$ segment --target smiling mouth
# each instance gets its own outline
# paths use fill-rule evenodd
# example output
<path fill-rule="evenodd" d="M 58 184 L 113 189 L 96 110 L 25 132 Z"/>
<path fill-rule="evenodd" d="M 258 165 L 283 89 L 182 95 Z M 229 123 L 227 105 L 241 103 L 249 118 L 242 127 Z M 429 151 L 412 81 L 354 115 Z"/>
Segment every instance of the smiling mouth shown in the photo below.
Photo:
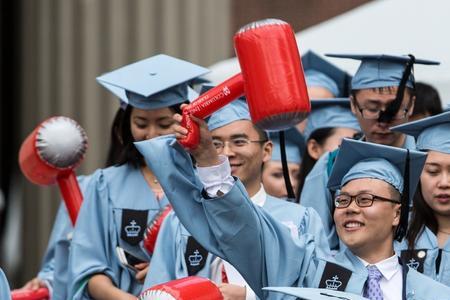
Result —
<path fill-rule="evenodd" d="M 230 165 L 232 172 L 236 170 L 237 169 L 243 165 L 241 164 L 230 164 Z"/>
<path fill-rule="evenodd" d="M 344 228 L 349 229 L 356 229 L 360 228 L 364 226 L 364 223 L 359 222 L 355 221 L 348 221 L 350 222 L 345 222 L 343 226 Z"/>

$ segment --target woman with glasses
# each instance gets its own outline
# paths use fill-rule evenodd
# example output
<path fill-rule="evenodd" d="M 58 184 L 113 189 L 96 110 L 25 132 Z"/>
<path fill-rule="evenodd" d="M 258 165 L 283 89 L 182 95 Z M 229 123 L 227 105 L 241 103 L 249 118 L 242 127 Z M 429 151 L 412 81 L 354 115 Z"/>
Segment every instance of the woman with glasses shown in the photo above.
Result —
<path fill-rule="evenodd" d="M 409 266 L 440 282 L 450 286 L 450 111 L 438 115 L 392 128 L 394 130 L 414 136 L 417 140 L 417 149 L 428 153 L 424 168 L 420 177 L 420 184 L 414 199 L 410 224 L 407 236 L 402 243 L 398 245 L 397 249 L 404 262 Z"/>
<path fill-rule="evenodd" d="M 357 119 L 363 135 L 362 140 L 379 144 L 410 149 L 415 149 L 414 138 L 398 132 L 393 132 L 388 129 L 396 125 L 406 123 L 413 110 L 415 97 L 415 82 L 413 68 L 414 64 L 424 64 L 428 65 L 439 64 L 436 62 L 416 59 L 412 56 L 372 55 L 333 55 L 328 56 L 353 59 L 361 61 L 360 65 L 351 82 L 351 89 L 350 102 L 352 112 Z M 324 227 L 332 248 L 338 249 L 339 245 L 333 222 L 333 197 L 326 187 L 327 180 L 336 155 L 334 152 L 324 155 L 319 159 L 305 180 L 300 198 L 302 205 L 314 208 L 324 221 Z"/>

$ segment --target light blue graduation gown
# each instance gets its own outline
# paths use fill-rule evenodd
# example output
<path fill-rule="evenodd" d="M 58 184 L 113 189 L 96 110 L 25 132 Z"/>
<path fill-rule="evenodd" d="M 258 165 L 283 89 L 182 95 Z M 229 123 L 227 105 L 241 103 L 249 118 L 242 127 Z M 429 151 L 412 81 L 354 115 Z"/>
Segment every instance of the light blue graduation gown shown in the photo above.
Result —
<path fill-rule="evenodd" d="M 429 229 L 425 227 L 423 232 L 416 238 L 415 246 L 415 250 L 425 256 L 422 260 L 415 255 L 406 259 L 405 263 L 412 268 L 422 270 L 424 275 L 428 276 L 435 280 L 444 284 L 450 287 L 450 239 L 448 239 L 443 248 L 439 248 L 436 235 Z M 403 252 L 407 252 L 408 244 L 406 240 L 404 240 L 400 243 L 396 243 L 395 246 L 397 254 L 401 256 Z M 440 264 L 438 258 L 440 255 Z"/>
<path fill-rule="evenodd" d="M 171 212 L 164 221 L 160 230 L 154 252 L 152 258 L 152 262 L 144 284 L 144 289 L 172 280 L 186 277 L 190 275 L 188 269 L 185 257 L 188 239 L 191 235 L 181 223 L 175 214 Z M 291 233 L 297 234 L 300 228 L 305 212 L 305 208 L 299 205 L 267 195 L 263 208 L 276 219 L 291 229 Z M 204 267 L 197 271 L 196 275 L 212 279 L 211 268 L 211 264 L 216 256 L 209 254 L 201 259 L 206 259 Z"/>
<path fill-rule="evenodd" d="M 150 262 L 150 257 L 142 247 L 140 242 L 136 244 L 139 234 L 143 233 L 149 221 L 153 219 L 158 212 L 168 204 L 166 197 L 159 202 L 145 180 L 140 170 L 126 164 L 118 167 L 114 166 L 96 171 L 86 190 L 84 202 L 79 214 L 72 241 L 69 259 L 70 268 L 69 273 L 69 299 L 90 299 L 87 289 L 87 283 L 92 275 L 102 273 L 109 277 L 115 286 L 126 292 L 137 295 L 142 291 L 142 285 L 135 280 L 135 273 L 122 266 L 116 254 L 116 247 L 119 246 L 141 260 Z M 132 238 L 132 242 L 124 240 Z"/>
<path fill-rule="evenodd" d="M 324 229 L 328 239 L 331 249 L 339 249 L 339 240 L 335 229 L 333 216 L 334 210 L 334 202 L 331 194 L 327 187 L 329 177 L 336 153 L 334 152 L 328 152 L 321 156 L 307 176 L 304 184 L 300 199 L 300 203 L 304 206 L 314 208 L 321 218 L 323 223 Z M 415 149 L 415 141 L 412 136 L 406 135 L 405 143 L 404 143 L 403 148 L 408 149 Z"/>
<path fill-rule="evenodd" d="M 0 299 L 3 300 L 10 300 L 11 298 L 10 289 L 8 281 L 2 269 L 0 267 Z"/>
<path fill-rule="evenodd" d="M 319 239 L 315 236 L 320 234 L 323 226 L 318 215 L 312 210 L 306 209 L 298 238 L 293 239 L 288 228 L 262 209 L 249 201 L 245 188 L 238 179 L 229 192 L 221 197 L 209 199 L 202 192 L 202 186 L 191 165 L 190 157 L 172 137 L 167 136 L 136 143 L 137 148 L 141 152 L 159 180 L 179 219 L 196 240 L 208 250 L 234 265 L 259 297 L 265 299 L 293 299 L 293 297 L 262 291 L 263 286 L 321 287 L 321 282 L 331 289 L 342 286 L 343 282 L 331 273 L 328 278 L 324 278 L 326 268 L 332 266 L 346 270 L 349 277 L 343 291 L 362 295 L 364 284 L 368 276 L 367 271 L 362 262 L 345 247 L 333 257 L 328 249 L 321 249 Z M 449 288 L 411 269 L 404 267 L 404 299 L 445 299 L 450 293 Z"/>
<path fill-rule="evenodd" d="M 38 278 L 45 281 L 49 284 L 52 291 L 51 296 L 53 300 L 62 300 L 67 299 L 68 273 L 68 264 L 70 244 L 73 227 L 65 206 L 64 202 L 62 202 L 58 210 L 52 230 L 46 252 L 44 256 L 41 268 L 38 274 Z M 87 186 L 91 176 L 77 176 L 77 178 L 82 194 Z"/>

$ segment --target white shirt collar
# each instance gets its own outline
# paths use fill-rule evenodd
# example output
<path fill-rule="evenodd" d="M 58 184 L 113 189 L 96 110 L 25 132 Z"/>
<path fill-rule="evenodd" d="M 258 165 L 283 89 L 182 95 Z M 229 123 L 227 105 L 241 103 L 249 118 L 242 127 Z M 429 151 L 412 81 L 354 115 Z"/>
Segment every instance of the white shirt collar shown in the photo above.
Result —
<path fill-rule="evenodd" d="M 373 265 L 375 265 L 381 273 L 385 279 L 389 281 L 398 271 L 401 271 L 401 267 L 399 263 L 398 256 L 394 254 L 394 255 Z M 361 258 L 357 257 L 361 260 L 365 267 L 372 264 L 370 264 Z"/>
<path fill-rule="evenodd" d="M 261 187 L 259 191 L 252 197 L 251 196 L 251 201 L 255 204 L 261 207 L 263 207 L 265 203 L 267 195 L 266 191 L 265 191 L 263 186 L 261 183 Z"/>

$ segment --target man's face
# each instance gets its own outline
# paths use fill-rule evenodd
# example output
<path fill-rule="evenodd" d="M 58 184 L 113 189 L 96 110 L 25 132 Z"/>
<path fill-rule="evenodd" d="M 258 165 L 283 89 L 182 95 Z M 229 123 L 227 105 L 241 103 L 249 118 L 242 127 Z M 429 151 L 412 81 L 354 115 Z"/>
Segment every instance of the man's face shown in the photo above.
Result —
<path fill-rule="evenodd" d="M 380 251 L 392 248 L 393 236 L 393 229 L 399 224 L 400 214 L 400 204 L 375 200 L 371 207 L 358 207 L 354 199 L 347 208 L 335 208 L 334 215 L 334 219 L 338 236 L 347 247 L 355 254 L 359 256 L 366 255 L 372 251 Z M 368 193 L 377 196 L 399 201 L 399 194 L 394 195 L 393 188 L 387 183 L 381 180 L 369 178 L 350 180 L 341 190 L 341 194 L 347 194 L 351 196 L 355 196 L 362 193 Z"/>
<path fill-rule="evenodd" d="M 360 110 L 365 110 L 368 112 L 374 112 L 378 110 L 384 111 L 392 101 L 393 102 L 396 96 L 397 88 L 392 88 L 381 93 L 375 89 L 365 89 L 359 90 L 355 93 L 356 98 L 351 97 L 351 108 L 358 120 L 361 128 L 366 137 L 367 141 L 391 146 L 401 147 L 403 143 L 402 133 L 389 131 L 389 128 L 400 124 L 406 123 L 413 110 L 414 99 L 411 99 L 411 96 L 408 90 L 405 91 L 403 100 L 401 105 L 399 111 L 407 109 L 407 112 L 404 118 L 398 119 L 393 119 L 388 122 L 381 122 L 376 119 L 368 119 L 364 118 Z"/>
<path fill-rule="evenodd" d="M 250 185 L 259 187 L 261 183 L 262 162 L 266 162 L 271 159 L 272 144 L 270 141 L 266 142 L 262 142 L 262 137 L 259 136 L 258 132 L 250 121 L 246 120 L 239 120 L 211 131 L 213 143 L 218 144 L 223 144 L 223 148 L 216 148 L 219 154 L 227 155 L 230 163 L 232 175 L 238 177 L 248 189 Z"/>

